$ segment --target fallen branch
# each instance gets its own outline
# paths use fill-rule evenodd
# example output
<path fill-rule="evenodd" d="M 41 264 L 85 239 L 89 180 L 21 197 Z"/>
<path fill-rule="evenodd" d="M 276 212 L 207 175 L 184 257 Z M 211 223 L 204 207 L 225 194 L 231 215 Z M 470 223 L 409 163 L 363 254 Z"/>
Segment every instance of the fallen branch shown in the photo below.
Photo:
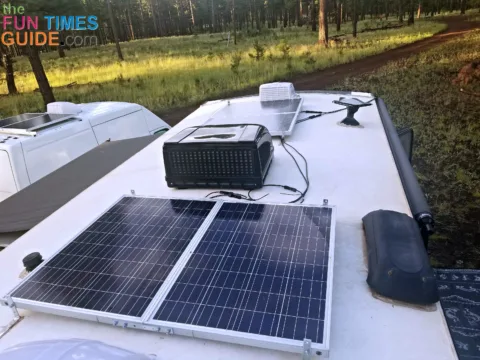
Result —
<path fill-rule="evenodd" d="M 395 24 L 397 25 L 387 25 L 382 27 L 374 28 L 367 28 L 360 31 L 361 33 L 366 32 L 370 32 L 382 30 L 394 29 L 403 27 L 405 25 L 399 24 Z"/>
<path fill-rule="evenodd" d="M 405 26 L 407 25 L 397 24 L 390 24 L 392 25 L 387 25 L 382 27 L 376 28 L 366 28 L 358 32 L 360 33 L 373 32 L 373 31 L 384 30 L 400 28 Z M 344 34 L 339 34 L 331 36 L 329 36 L 329 39 L 337 39 L 344 36 L 351 35 L 350 33 L 342 33 Z"/>
<path fill-rule="evenodd" d="M 467 91 L 462 88 L 460 88 L 460 92 L 470 95 L 478 97 L 480 97 L 480 93 L 473 92 Z"/>
<path fill-rule="evenodd" d="M 57 87 L 55 87 L 55 89 L 70 88 L 78 84 L 76 83 L 78 82 L 71 82 L 73 83 L 69 83 L 69 84 Z M 34 92 L 38 92 L 40 91 L 39 88 L 37 88 L 32 91 Z M 92 83 L 90 82 L 86 84 L 84 85 L 91 85 Z"/>

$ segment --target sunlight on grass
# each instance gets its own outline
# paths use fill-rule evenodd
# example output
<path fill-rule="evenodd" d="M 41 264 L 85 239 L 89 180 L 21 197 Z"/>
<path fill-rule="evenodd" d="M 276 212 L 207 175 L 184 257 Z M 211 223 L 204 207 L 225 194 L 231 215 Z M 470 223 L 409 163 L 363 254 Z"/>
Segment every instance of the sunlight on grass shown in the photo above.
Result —
<path fill-rule="evenodd" d="M 84 102 L 107 100 L 136 102 L 156 111 L 191 104 L 229 92 L 302 73 L 306 73 L 338 64 L 349 62 L 428 37 L 444 29 L 445 25 L 429 21 L 418 21 L 414 26 L 371 32 L 360 33 L 356 40 L 350 35 L 345 35 L 328 49 L 316 45 L 317 34 L 306 27 L 277 30 L 265 30 L 255 36 L 240 33 L 237 47 L 222 41 L 222 34 L 174 37 L 139 40 L 121 44 L 126 62 L 117 62 L 114 44 L 94 48 L 76 49 L 67 52 L 67 58 L 59 59 L 56 53 L 43 54 L 42 59 L 50 82 L 55 92 L 57 100 Z M 11 97 L 2 97 L 0 104 L 0 114 L 5 116 L 23 112 L 44 110 L 40 94 L 33 92 L 37 85 L 27 60 L 21 57 L 15 64 L 17 89 L 23 94 Z M 264 58 L 257 61 L 248 54 L 254 53 L 253 45 L 256 40 L 265 50 Z M 236 53 L 240 56 L 240 65 L 236 73 L 231 70 L 231 62 Z M 380 23 L 369 20 L 360 23 L 359 29 L 374 28 Z M 290 47 L 284 54 L 277 46 L 283 41 Z M 6 85 L 3 78 L 0 82 L 0 94 L 6 94 Z M 352 29 L 344 25 L 339 35 Z M 72 83 L 77 83 L 71 88 L 58 88 Z M 336 35 L 335 29 L 331 26 L 330 35 Z M 387 22 L 383 21 L 379 26 L 384 26 Z"/>

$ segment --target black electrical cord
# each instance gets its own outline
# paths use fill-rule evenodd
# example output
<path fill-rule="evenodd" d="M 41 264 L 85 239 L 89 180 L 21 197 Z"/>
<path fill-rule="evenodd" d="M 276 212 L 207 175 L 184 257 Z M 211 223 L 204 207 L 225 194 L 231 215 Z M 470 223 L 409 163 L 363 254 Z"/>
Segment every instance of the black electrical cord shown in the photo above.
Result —
<path fill-rule="evenodd" d="M 282 138 L 281 140 L 281 144 L 284 149 L 287 153 L 293 160 L 295 164 L 306 184 L 306 188 L 303 192 L 293 187 L 287 185 L 273 184 L 264 184 L 263 187 L 278 187 L 292 192 L 298 194 L 297 198 L 288 203 L 296 203 L 298 202 L 303 203 L 306 194 L 309 188 L 310 183 L 308 173 L 308 163 L 306 159 L 295 147 L 288 143 Z M 250 189 L 246 195 L 229 191 L 214 191 L 206 195 L 206 197 L 212 199 L 220 197 L 230 197 L 243 200 L 252 201 L 258 201 L 264 198 L 269 195 L 268 193 L 264 195 L 259 198 L 252 198 L 251 193 L 256 189 Z M 288 150 L 286 146 L 294 150 L 303 160 L 305 164 L 305 174 L 294 155 Z"/>
<path fill-rule="evenodd" d="M 302 113 L 304 113 L 315 114 L 308 116 L 308 117 L 297 120 L 296 123 L 297 124 L 316 118 L 321 117 L 321 116 L 335 113 L 343 111 L 348 109 L 348 107 L 344 107 L 344 108 L 326 112 L 309 110 L 302 111 Z M 376 98 L 377 97 L 373 97 L 373 98 L 366 102 L 364 103 L 369 103 L 373 102 Z"/>
<path fill-rule="evenodd" d="M 305 118 L 300 119 L 296 121 L 296 124 L 302 123 L 302 122 L 310 120 L 324 115 L 331 114 L 346 110 L 346 108 L 347 107 L 336 110 L 327 112 L 316 111 L 312 111 L 306 110 L 308 111 L 301 111 L 304 113 L 313 113 L 314 115 L 309 116 Z"/>
<path fill-rule="evenodd" d="M 282 138 L 281 141 L 281 145 L 294 161 L 296 165 L 306 184 L 306 187 L 304 191 L 300 193 L 300 196 L 294 200 L 289 202 L 290 203 L 297 203 L 299 200 L 301 204 L 302 203 L 303 203 L 305 196 L 308 191 L 310 183 L 309 181 L 308 170 L 308 163 L 305 157 L 294 147 L 288 143 Z M 295 157 L 286 147 L 287 146 L 291 148 L 302 158 L 305 163 L 305 174 L 302 170 Z"/>
<path fill-rule="evenodd" d="M 215 191 L 206 195 L 206 198 L 215 199 L 213 198 L 224 197 L 230 197 L 243 200 L 249 200 L 254 201 L 256 200 L 252 200 L 248 197 L 242 194 L 229 191 Z M 213 194 L 217 194 L 213 196 L 212 197 Z"/>
<path fill-rule="evenodd" d="M 264 184 L 263 187 L 279 187 L 292 192 L 302 194 L 302 192 L 301 191 L 297 189 L 286 185 L 272 184 Z M 249 199 L 250 199 L 253 201 L 257 201 L 262 199 L 269 195 L 268 193 L 259 198 L 256 199 L 251 197 L 251 193 L 256 189 L 250 189 L 247 195 Z"/>

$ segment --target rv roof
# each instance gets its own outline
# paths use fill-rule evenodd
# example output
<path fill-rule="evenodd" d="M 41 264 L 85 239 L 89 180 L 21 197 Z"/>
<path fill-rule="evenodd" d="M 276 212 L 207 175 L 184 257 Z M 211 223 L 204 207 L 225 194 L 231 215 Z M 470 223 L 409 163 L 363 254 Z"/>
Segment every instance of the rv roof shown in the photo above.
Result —
<path fill-rule="evenodd" d="M 92 126 L 95 126 L 109 120 L 132 113 L 133 113 L 142 109 L 140 105 L 132 103 L 107 101 L 105 102 L 96 102 L 90 103 L 80 104 L 80 109 L 81 107 L 83 113 L 88 113 L 87 118 L 90 122 Z"/>
<path fill-rule="evenodd" d="M 337 207 L 336 235 L 330 355 L 330 359 L 452 359 L 456 358 L 440 306 L 430 312 L 381 301 L 373 297 L 365 281 L 367 272 L 361 217 L 376 209 L 388 209 L 411 214 L 376 105 L 360 109 L 356 116 L 363 128 L 350 128 L 337 125 L 346 114 L 340 112 L 297 124 L 294 134 L 286 139 L 302 152 L 309 162 L 310 187 L 305 204 L 321 204 L 324 198 Z M 19 275 L 23 268 L 22 257 L 33 251 L 39 251 L 46 259 L 77 234 L 123 195 L 135 190 L 135 194 L 184 198 L 203 198 L 209 190 L 177 190 L 166 187 L 162 156 L 162 146 L 165 139 L 187 127 L 200 125 L 222 106 L 222 102 L 211 102 L 202 106 L 171 130 L 84 191 L 0 253 L 0 271 L 2 275 L 0 294 L 5 294 L 19 282 Z M 254 359 L 258 358 L 293 359 L 299 355 L 179 336 L 164 336 L 144 331 L 116 328 L 103 324 L 24 311 L 25 318 L 4 335 L 0 344 L 0 350 L 12 345 L 27 341 L 66 338 L 82 338 L 99 340 L 138 352 L 159 354 L 160 358 L 191 359 L 205 358 Z M 294 166 L 291 159 L 280 147 L 276 145 L 274 159 L 267 180 L 303 189 L 304 183 L 299 173 L 291 170 Z M 302 93 L 303 110 L 331 111 L 341 107 L 331 102 L 339 98 L 338 94 Z M 279 192 L 269 190 L 270 194 L 264 201 L 282 203 L 291 199 Z M 8 308 L 0 308 L 1 319 L 5 325 L 12 317 Z M 357 98 L 366 101 L 371 97 L 367 94 L 354 94 Z M 267 192 L 259 189 L 258 194 Z"/>

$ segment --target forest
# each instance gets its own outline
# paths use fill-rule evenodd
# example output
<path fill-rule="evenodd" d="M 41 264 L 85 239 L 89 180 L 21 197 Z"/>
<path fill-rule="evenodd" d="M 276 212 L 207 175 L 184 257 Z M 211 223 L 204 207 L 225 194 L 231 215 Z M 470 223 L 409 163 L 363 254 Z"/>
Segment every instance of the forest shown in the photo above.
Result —
<path fill-rule="evenodd" d="M 463 15 L 468 7 L 478 7 L 478 0 L 296 0 L 83 0 L 26 0 L 17 2 L 23 5 L 29 14 L 44 15 L 69 15 L 92 14 L 98 17 L 100 26 L 92 35 L 98 36 L 99 44 L 105 44 L 114 41 L 113 30 L 117 30 L 120 42 L 146 38 L 179 35 L 220 32 L 232 32 L 249 30 L 251 32 L 259 31 L 263 28 L 284 28 L 292 26 L 306 26 L 319 33 L 319 39 L 328 35 L 327 23 L 336 24 L 336 31 L 340 31 L 343 23 L 352 21 L 354 35 L 357 21 L 371 18 L 388 20 L 396 17 L 400 24 L 405 21 L 411 24 L 417 18 L 424 16 L 433 16 L 441 12 L 459 10 Z M 10 1 L 12 5 L 16 2 Z"/>
<path fill-rule="evenodd" d="M 439 13 L 455 11 L 465 13 L 466 9 L 477 5 L 477 0 L 358 0 L 204 0 L 26 0 L 8 2 L 9 6 L 23 6 L 26 14 L 42 17 L 48 15 L 94 15 L 98 20 L 98 28 L 93 31 L 60 31 L 60 39 L 77 38 L 81 36 L 84 42 L 67 45 L 63 40 L 61 46 L 7 46 L 0 44 L 0 65 L 5 69 L 0 85 L 5 86 L 8 94 L 17 94 L 22 85 L 15 81 L 15 72 L 20 69 L 18 75 L 21 79 L 29 76 L 21 71 L 23 58 L 27 58 L 45 105 L 55 100 L 54 92 L 41 59 L 45 53 L 58 52 L 58 58 L 65 58 L 68 51 L 80 47 L 88 50 L 97 49 L 103 45 L 115 44 L 117 58 L 111 61 L 124 61 L 123 47 L 125 43 L 142 39 L 161 38 L 185 35 L 193 36 L 194 41 L 200 36 L 209 34 L 211 40 L 207 54 L 201 52 L 200 56 L 215 54 L 221 46 L 227 45 L 229 54 L 239 45 L 253 47 L 253 56 L 257 61 L 263 58 L 272 39 L 282 41 L 282 33 L 289 30 L 298 37 L 307 36 L 309 40 L 301 45 L 315 45 L 315 48 L 305 50 L 307 67 L 311 71 L 325 66 L 316 48 L 361 48 L 372 47 L 367 35 L 367 43 L 350 41 L 354 46 L 349 46 L 348 36 L 355 40 L 358 32 L 383 33 L 383 40 L 393 29 L 405 29 L 401 34 L 411 35 L 416 34 L 407 41 L 397 41 L 387 46 L 373 46 L 372 52 L 365 52 L 364 56 L 425 37 L 442 30 L 437 24 L 408 30 L 407 26 L 415 26 L 416 21 L 432 17 Z M 235 74 L 244 54 L 240 48 L 238 52 L 230 56 L 231 68 Z M 351 61 L 359 56 L 343 56 L 343 49 L 337 49 L 338 61 L 328 61 L 326 66 Z M 292 64 L 291 59 L 286 65 L 288 74 L 306 71 Z M 288 50 L 296 45 L 278 43 L 276 49 Z M 264 80 L 271 80 L 286 73 L 281 71 Z M 169 105 L 177 106 L 186 104 L 175 100 Z M 22 106 L 15 106 L 15 111 L 27 110 Z M 124 74 L 120 71 L 115 78 L 124 78 Z M 289 60 L 291 56 L 283 56 L 280 60 Z M 1 26 L 0 32 L 5 32 L 6 26 Z M 2 5 L 7 5 L 7 0 L 1 0 Z M 44 21 L 39 27 L 47 28 Z M 314 66 L 318 59 L 322 65 Z M 149 53 L 156 53 L 151 46 Z M 72 83 L 80 84 L 76 79 Z M 267 56 L 274 56 L 272 51 Z"/>

